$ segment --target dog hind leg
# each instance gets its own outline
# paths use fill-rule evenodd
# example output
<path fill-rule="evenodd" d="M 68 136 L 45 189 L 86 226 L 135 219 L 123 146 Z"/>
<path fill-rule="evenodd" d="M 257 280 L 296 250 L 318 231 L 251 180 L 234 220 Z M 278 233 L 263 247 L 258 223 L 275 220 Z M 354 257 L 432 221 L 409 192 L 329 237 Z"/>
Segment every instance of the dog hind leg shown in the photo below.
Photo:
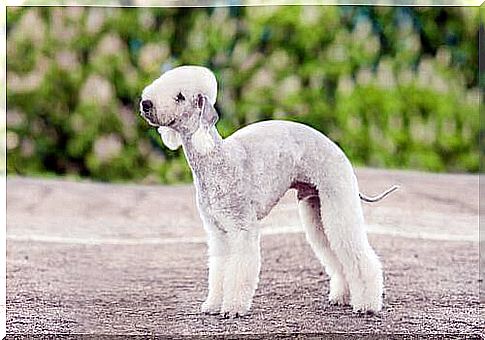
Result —
<path fill-rule="evenodd" d="M 298 207 L 300 219 L 305 231 L 307 240 L 310 244 L 314 252 L 324 267 L 326 272 L 330 278 L 330 284 L 329 301 L 333 304 L 345 305 L 349 303 L 349 288 L 344 275 L 342 265 L 331 248 L 324 229 L 321 218 L 320 205 L 320 201 L 316 189 L 312 189 L 316 191 L 309 192 L 308 190 L 300 190 L 298 194 L 299 198 Z"/>
<path fill-rule="evenodd" d="M 343 271 L 350 290 L 350 302 L 355 312 L 378 312 L 382 309 L 383 277 L 381 263 L 368 241 L 361 204 L 359 200 L 357 185 L 351 185 L 347 183 L 331 188 L 329 192 L 325 190 L 319 190 L 322 218 L 328 240 L 337 257 L 342 265 Z"/>

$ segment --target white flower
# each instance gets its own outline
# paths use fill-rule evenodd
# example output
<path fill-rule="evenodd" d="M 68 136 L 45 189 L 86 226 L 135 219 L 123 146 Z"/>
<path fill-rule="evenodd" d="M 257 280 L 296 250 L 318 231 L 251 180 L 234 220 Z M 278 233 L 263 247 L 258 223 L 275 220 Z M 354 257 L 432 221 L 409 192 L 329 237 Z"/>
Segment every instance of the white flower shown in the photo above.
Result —
<path fill-rule="evenodd" d="M 23 15 L 15 27 L 12 31 L 11 39 L 15 40 L 28 38 L 31 39 L 34 44 L 40 44 L 44 41 L 46 34 L 46 28 L 44 22 L 39 15 L 37 9 L 30 9 Z"/>
<path fill-rule="evenodd" d="M 73 52 L 69 50 L 64 49 L 56 53 L 56 61 L 59 67 L 64 70 L 68 71 L 72 71 L 76 70 L 79 66 L 79 61 L 77 55 Z"/>
<path fill-rule="evenodd" d="M 25 75 L 19 75 L 12 72 L 7 74 L 8 78 L 8 85 L 11 90 L 18 92 L 29 92 L 34 90 L 38 88 L 42 83 L 49 67 L 49 60 L 46 58 L 39 58 L 36 65 L 34 70 L 32 72 Z"/>
<path fill-rule="evenodd" d="M 119 114 L 123 127 L 123 133 L 126 137 L 130 139 L 135 137 L 136 133 L 135 126 L 136 128 L 136 115 L 131 108 L 126 106 L 122 106 L 119 110 Z"/>
<path fill-rule="evenodd" d="M 268 63 L 274 70 L 279 70 L 286 69 L 289 65 L 291 61 L 289 56 L 287 52 L 281 49 L 277 49 L 279 50 L 274 51 L 269 58 Z"/>
<path fill-rule="evenodd" d="M 372 26 L 370 21 L 366 18 L 358 21 L 352 33 L 353 39 L 356 42 L 361 43 L 371 34 Z"/>
<path fill-rule="evenodd" d="M 167 45 L 160 43 L 154 44 L 156 43 L 150 43 L 143 46 L 140 52 L 139 63 L 142 69 L 148 72 L 153 72 L 158 70 L 163 61 L 169 57 L 170 53 L 169 47 Z"/>
<path fill-rule="evenodd" d="M 114 96 L 114 90 L 112 84 L 107 80 L 98 75 L 92 73 L 84 84 L 80 92 L 80 101 L 83 103 L 91 103 L 93 102 L 102 105 L 108 105 L 111 103 Z"/>
<path fill-rule="evenodd" d="M 323 86 L 324 76 L 321 72 L 311 73 L 309 80 L 309 84 L 310 88 L 317 89 L 323 89 Z"/>
<path fill-rule="evenodd" d="M 398 34 L 399 32 L 400 37 L 406 36 L 407 35 L 414 31 L 412 20 L 413 19 L 409 16 L 403 16 L 399 22 L 399 26 L 398 24 L 399 29 Z"/>
<path fill-rule="evenodd" d="M 258 88 L 271 87 L 274 83 L 274 77 L 273 73 L 266 69 L 262 68 L 253 76 L 253 77 L 250 82 L 252 86 L 253 87 Z"/>
<path fill-rule="evenodd" d="M 447 83 L 442 77 L 437 74 L 435 74 L 432 78 L 432 80 L 431 87 L 437 91 L 438 92 L 442 93 L 446 93 L 449 91 L 449 87 Z"/>
<path fill-rule="evenodd" d="M 14 109 L 8 109 L 6 117 L 7 127 L 17 127 L 22 124 L 25 120 L 25 114 L 22 112 L 18 110 Z"/>
<path fill-rule="evenodd" d="M 473 88 L 469 90 L 466 93 L 465 99 L 467 103 L 475 107 L 478 107 L 480 100 L 480 92 L 479 88 Z"/>
<path fill-rule="evenodd" d="M 361 117 L 356 115 L 352 115 L 348 118 L 347 123 L 347 125 L 350 129 L 354 131 L 358 131 L 362 128 L 363 124 Z"/>
<path fill-rule="evenodd" d="M 273 114 L 273 118 L 276 119 L 281 119 L 287 117 L 287 112 L 284 111 L 280 109 L 277 109 Z"/>
<path fill-rule="evenodd" d="M 250 6 L 245 8 L 246 13 L 248 18 L 265 19 L 267 19 L 273 16 L 281 7 L 277 6 Z M 252 1 L 248 1 L 245 5 L 250 5 Z"/>
<path fill-rule="evenodd" d="M 439 63 L 444 66 L 449 66 L 449 65 L 451 61 L 451 53 L 449 49 L 445 47 L 439 47 L 436 53 L 436 58 Z"/>
<path fill-rule="evenodd" d="M 66 17 L 75 22 L 79 21 L 84 13 L 84 8 L 79 6 L 67 6 L 69 7 L 65 7 Z"/>
<path fill-rule="evenodd" d="M 124 49 L 123 43 L 119 36 L 115 34 L 105 34 L 101 40 L 98 44 L 94 53 L 95 57 L 111 55 L 117 55 L 120 51 Z"/>
<path fill-rule="evenodd" d="M 78 29 L 79 25 L 76 23 L 68 23 L 66 19 L 68 17 L 68 13 L 65 8 L 55 8 L 50 12 L 52 20 L 51 24 L 51 28 L 50 32 L 59 42 L 67 43 L 73 39 L 73 38 L 79 34 Z"/>
<path fill-rule="evenodd" d="M 391 60 L 387 59 L 383 59 L 385 60 L 381 60 L 378 66 L 377 73 L 377 81 L 382 88 L 390 88 L 394 87 L 396 82 L 392 68 Z"/>
<path fill-rule="evenodd" d="M 334 43 L 328 47 L 326 51 L 327 57 L 326 57 L 329 61 L 338 62 L 345 62 L 348 58 L 348 52 L 346 47 L 342 44 L 338 43 Z"/>
<path fill-rule="evenodd" d="M 143 9 L 139 9 L 139 21 L 142 26 L 146 29 L 151 29 L 155 27 L 156 21 L 152 11 L 151 8 L 141 8 Z"/>
<path fill-rule="evenodd" d="M 404 38 L 403 45 L 404 43 L 404 49 L 412 53 L 418 53 L 421 47 L 421 42 L 419 36 L 416 34 L 412 34 Z"/>
<path fill-rule="evenodd" d="M 150 154 L 152 148 L 150 144 L 145 140 L 140 140 L 140 141 L 138 144 L 138 151 L 141 156 L 146 157 Z"/>
<path fill-rule="evenodd" d="M 425 87 L 429 87 L 430 85 L 436 90 L 440 92 L 445 92 L 449 89 L 446 83 L 442 78 L 436 71 L 434 65 L 433 60 L 429 58 L 424 58 L 420 63 L 418 67 L 418 81 L 421 86 Z"/>
<path fill-rule="evenodd" d="M 372 36 L 367 37 L 364 44 L 363 45 L 364 50 L 369 54 L 374 55 L 379 52 L 380 48 L 380 42 L 378 37 L 374 35 L 370 35 Z"/>
<path fill-rule="evenodd" d="M 320 15 L 321 11 L 319 6 L 302 6 L 301 9 L 300 15 L 300 19 L 304 24 L 309 25 L 314 25 L 319 23 L 321 19 L 320 20 Z"/>
<path fill-rule="evenodd" d="M 402 130 L 403 126 L 403 120 L 402 116 L 394 114 L 389 118 L 388 125 L 391 130 L 399 131 Z"/>
<path fill-rule="evenodd" d="M 284 79 L 281 83 L 278 88 L 278 94 L 283 97 L 286 97 L 292 94 L 294 94 L 298 92 L 301 88 L 301 82 L 299 77 L 295 75 L 293 75 Z"/>
<path fill-rule="evenodd" d="M 404 68 L 400 70 L 398 74 L 398 83 L 402 85 L 411 83 L 415 78 L 415 73 L 411 71 L 411 70 L 407 68 Z"/>
<path fill-rule="evenodd" d="M 88 14 L 86 22 L 86 29 L 88 33 L 93 34 L 99 32 L 103 25 L 106 19 L 105 10 L 104 8 L 90 8 Z"/>
<path fill-rule="evenodd" d="M 211 16 L 211 20 L 215 26 L 220 26 L 218 25 L 225 26 L 229 19 L 229 9 L 226 7 L 219 7 L 215 8 Z"/>
<path fill-rule="evenodd" d="M 17 134 L 15 132 L 7 131 L 6 138 L 7 145 L 7 149 L 10 150 L 17 148 L 19 144 L 19 138 Z"/>
<path fill-rule="evenodd" d="M 248 44 L 246 42 L 240 41 L 241 42 L 237 42 L 234 48 L 231 56 L 232 60 L 235 65 L 241 65 L 246 60 L 247 60 L 249 53 L 250 53 Z"/>
<path fill-rule="evenodd" d="M 34 144 L 31 139 L 27 138 L 26 138 L 22 140 L 20 147 L 21 154 L 25 157 L 30 157 L 34 154 L 34 150 L 35 150 Z"/>
<path fill-rule="evenodd" d="M 65 11 L 60 7 L 54 7 L 54 8 L 50 10 L 51 24 L 51 26 L 55 29 L 51 31 L 59 30 L 57 29 L 62 28 L 65 26 L 64 20 L 65 22 Z"/>
<path fill-rule="evenodd" d="M 248 56 L 240 65 L 240 70 L 244 71 L 245 70 L 251 69 L 262 57 L 263 59 L 263 55 L 259 52 L 255 52 Z"/>
<path fill-rule="evenodd" d="M 121 71 L 123 72 L 125 79 L 126 83 L 131 86 L 135 86 L 137 83 L 139 75 L 139 71 L 137 71 L 135 67 L 129 62 L 128 62 L 121 64 Z"/>
<path fill-rule="evenodd" d="M 108 162 L 114 158 L 119 155 L 122 149 L 122 142 L 118 135 L 114 134 L 108 134 L 110 135 L 105 135 L 96 140 L 94 147 L 94 153 L 97 158 L 102 162 Z"/>
<path fill-rule="evenodd" d="M 373 77 L 372 74 L 371 70 L 368 68 L 362 68 L 358 71 L 356 79 L 358 84 L 361 85 L 369 84 L 372 80 Z"/>
<path fill-rule="evenodd" d="M 346 76 L 341 76 L 338 81 L 337 90 L 339 92 L 345 95 L 350 95 L 352 92 L 354 87 L 354 83 L 350 76 L 348 75 L 344 75 Z"/>

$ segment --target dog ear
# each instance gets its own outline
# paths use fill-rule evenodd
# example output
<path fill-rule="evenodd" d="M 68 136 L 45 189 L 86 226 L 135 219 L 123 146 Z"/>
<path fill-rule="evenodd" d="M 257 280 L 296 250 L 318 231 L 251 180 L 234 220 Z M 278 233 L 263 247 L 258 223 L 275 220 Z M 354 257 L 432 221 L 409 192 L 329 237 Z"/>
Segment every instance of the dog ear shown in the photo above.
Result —
<path fill-rule="evenodd" d="M 218 116 L 217 112 L 214 107 L 211 103 L 208 97 L 202 94 L 198 94 L 196 98 L 196 106 L 201 112 L 200 116 L 200 120 L 201 126 L 205 128 L 206 130 L 215 125 L 219 117 Z"/>
<path fill-rule="evenodd" d="M 182 142 L 181 138 L 178 132 L 177 132 L 171 128 L 163 126 L 159 127 L 157 131 L 158 131 L 161 137 L 163 142 L 169 149 L 174 150 L 178 149 L 181 146 Z"/>

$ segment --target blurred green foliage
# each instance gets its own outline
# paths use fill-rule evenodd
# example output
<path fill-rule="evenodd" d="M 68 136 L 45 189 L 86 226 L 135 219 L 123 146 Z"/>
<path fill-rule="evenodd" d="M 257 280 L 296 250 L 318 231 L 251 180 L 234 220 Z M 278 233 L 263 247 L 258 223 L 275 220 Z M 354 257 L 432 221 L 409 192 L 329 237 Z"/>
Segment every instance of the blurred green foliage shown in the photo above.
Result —
<path fill-rule="evenodd" d="M 199 64 L 213 69 L 220 84 L 217 108 L 222 116 L 217 126 L 224 137 L 245 125 L 260 120 L 273 118 L 299 121 L 310 125 L 326 134 L 343 148 L 354 164 L 376 167 L 423 169 L 433 171 L 478 172 L 478 25 L 479 17 L 478 8 L 452 8 L 268 6 L 264 7 L 196 8 L 88 8 L 76 7 L 20 8 L 8 7 L 7 12 L 7 169 L 9 174 L 64 174 L 106 181 L 131 181 L 172 183 L 190 180 L 190 174 L 181 150 L 173 152 L 163 146 L 157 133 L 138 117 L 138 100 L 142 89 L 167 69 L 184 64 Z"/>

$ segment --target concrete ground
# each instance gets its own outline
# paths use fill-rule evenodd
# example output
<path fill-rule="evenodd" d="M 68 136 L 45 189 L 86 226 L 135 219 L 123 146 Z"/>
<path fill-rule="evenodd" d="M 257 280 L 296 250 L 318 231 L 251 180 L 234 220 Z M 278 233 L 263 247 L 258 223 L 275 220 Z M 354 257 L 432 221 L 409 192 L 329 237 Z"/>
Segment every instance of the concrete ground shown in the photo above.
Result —
<path fill-rule="evenodd" d="M 328 278 L 306 242 L 298 220 L 294 192 L 289 192 L 264 222 L 262 243 L 263 261 L 260 282 L 250 315 L 236 320 L 200 314 L 199 309 L 207 291 L 206 247 L 204 233 L 195 207 L 193 186 L 159 186 L 119 185 L 12 177 L 7 178 L 7 334 L 37 333 L 198 335 L 206 334 L 287 335 L 333 333 L 387 334 L 392 333 L 415 335 L 444 334 L 462 336 L 483 334 L 485 322 L 480 316 L 479 282 L 478 175 L 440 175 L 411 172 L 358 169 L 357 173 L 362 192 L 372 195 L 395 183 L 401 184 L 402 189 L 380 203 L 364 205 L 370 241 L 383 261 L 385 276 L 384 310 L 378 316 L 358 316 L 350 308 L 332 306 L 327 302 Z"/>

